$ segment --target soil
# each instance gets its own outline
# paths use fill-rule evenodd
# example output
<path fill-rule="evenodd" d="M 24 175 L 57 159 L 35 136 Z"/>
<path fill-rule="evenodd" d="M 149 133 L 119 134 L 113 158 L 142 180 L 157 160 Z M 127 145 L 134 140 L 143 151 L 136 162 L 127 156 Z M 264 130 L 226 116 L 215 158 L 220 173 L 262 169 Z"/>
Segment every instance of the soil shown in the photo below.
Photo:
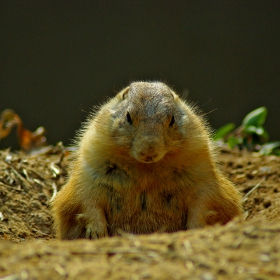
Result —
<path fill-rule="evenodd" d="M 125 234 L 119 237 L 104 238 L 96 241 L 85 240 L 67 241 L 56 240 L 52 227 L 52 221 L 48 203 L 65 182 L 67 175 L 66 169 L 70 159 L 68 151 L 61 145 L 56 147 L 48 147 L 42 152 L 29 155 L 22 152 L 0 151 L 0 280 L 35 279 L 201 279 L 205 280 L 222 279 L 280 279 L 280 157 L 272 156 L 261 156 L 256 153 L 222 148 L 219 156 L 220 168 L 234 183 L 243 196 L 245 215 L 244 221 L 233 221 L 224 226 L 214 226 L 196 230 L 190 230 L 169 234 L 133 235 Z"/>

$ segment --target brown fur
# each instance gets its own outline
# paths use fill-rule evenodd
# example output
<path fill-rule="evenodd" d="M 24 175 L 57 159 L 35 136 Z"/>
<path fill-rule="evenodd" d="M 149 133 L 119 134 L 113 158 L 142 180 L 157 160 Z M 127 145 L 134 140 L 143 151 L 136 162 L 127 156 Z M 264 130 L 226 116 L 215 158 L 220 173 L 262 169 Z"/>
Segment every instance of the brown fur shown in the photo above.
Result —
<path fill-rule="evenodd" d="M 81 132 L 78 142 L 78 150 L 75 157 L 68 182 L 53 200 L 52 207 L 55 227 L 59 238 L 64 239 L 89 238 L 93 239 L 108 236 L 116 235 L 121 231 L 138 234 L 157 232 L 171 232 L 201 227 L 218 223 L 224 224 L 242 213 L 241 198 L 234 186 L 221 174 L 216 165 L 213 145 L 210 139 L 209 132 L 203 119 L 195 113 L 194 109 L 183 101 L 168 87 L 164 84 L 159 82 L 135 82 L 123 90 L 105 104 L 90 119 Z"/>

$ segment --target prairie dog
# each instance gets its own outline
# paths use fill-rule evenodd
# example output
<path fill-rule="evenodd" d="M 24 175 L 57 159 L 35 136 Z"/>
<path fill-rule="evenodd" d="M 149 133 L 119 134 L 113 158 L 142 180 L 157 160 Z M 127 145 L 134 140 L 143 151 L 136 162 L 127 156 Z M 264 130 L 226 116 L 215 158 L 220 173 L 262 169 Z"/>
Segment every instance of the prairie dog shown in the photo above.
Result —
<path fill-rule="evenodd" d="M 215 151 L 206 123 L 194 110 L 166 85 L 160 82 L 134 82 L 111 99 L 92 115 L 80 133 L 77 143 L 78 147 L 70 172 L 68 183 L 59 191 L 52 204 L 52 210 L 57 236 L 61 239 L 87 238 L 92 239 L 116 235 L 121 231 L 137 234 L 143 234 L 157 232 L 171 232 L 202 227 L 218 223 L 223 224 L 242 214 L 241 197 L 233 185 L 219 172 L 215 159 Z"/>

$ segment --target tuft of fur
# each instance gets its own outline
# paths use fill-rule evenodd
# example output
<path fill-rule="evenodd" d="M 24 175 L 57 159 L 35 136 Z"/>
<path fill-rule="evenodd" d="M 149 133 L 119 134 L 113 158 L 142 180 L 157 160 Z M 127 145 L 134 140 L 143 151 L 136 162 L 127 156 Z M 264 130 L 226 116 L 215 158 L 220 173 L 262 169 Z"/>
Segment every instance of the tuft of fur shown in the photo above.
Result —
<path fill-rule="evenodd" d="M 179 98 L 179 96 L 166 85 L 160 82 L 134 82 L 124 89 L 102 106 L 91 116 L 81 130 L 76 142 L 78 147 L 70 172 L 68 181 L 55 198 L 51 206 L 57 235 L 60 239 L 95 238 L 117 235 L 121 231 L 138 234 L 158 232 L 171 232 L 202 227 L 218 223 L 223 224 L 242 214 L 241 197 L 231 182 L 227 180 L 219 170 L 215 158 L 215 148 L 210 138 L 210 131 L 205 121 L 194 108 Z"/>

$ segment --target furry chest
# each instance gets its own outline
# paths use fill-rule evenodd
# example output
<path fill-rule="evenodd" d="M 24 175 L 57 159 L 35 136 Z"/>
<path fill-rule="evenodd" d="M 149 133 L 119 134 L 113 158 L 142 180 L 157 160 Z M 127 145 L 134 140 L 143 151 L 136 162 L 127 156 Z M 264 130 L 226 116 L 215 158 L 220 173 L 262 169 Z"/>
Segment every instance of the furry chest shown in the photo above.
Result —
<path fill-rule="evenodd" d="M 105 211 L 108 224 L 108 229 L 109 235 L 117 235 L 121 231 L 138 234 L 142 234 L 156 232 L 172 232 L 186 229 L 187 217 L 187 211 L 184 198 L 177 193 L 176 190 L 148 190 L 136 191 L 135 189 L 131 189 L 124 192 L 120 192 L 111 188 L 107 192 L 108 202 Z"/>

